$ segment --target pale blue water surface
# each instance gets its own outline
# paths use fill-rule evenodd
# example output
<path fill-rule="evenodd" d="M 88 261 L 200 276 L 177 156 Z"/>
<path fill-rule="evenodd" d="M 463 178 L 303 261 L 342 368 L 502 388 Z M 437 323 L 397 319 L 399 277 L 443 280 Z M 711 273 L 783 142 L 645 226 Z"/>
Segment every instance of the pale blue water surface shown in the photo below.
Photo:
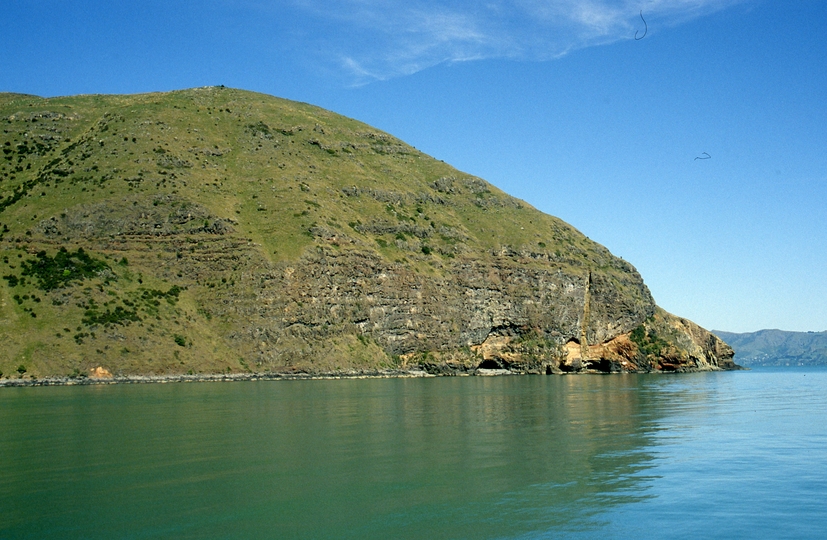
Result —
<path fill-rule="evenodd" d="M 546 376 L 244 382 L 28 388 L 0 388 L 0 538 L 629 538 L 822 538 L 827 530 L 827 369 L 766 368 L 751 371 L 670 375 Z"/>

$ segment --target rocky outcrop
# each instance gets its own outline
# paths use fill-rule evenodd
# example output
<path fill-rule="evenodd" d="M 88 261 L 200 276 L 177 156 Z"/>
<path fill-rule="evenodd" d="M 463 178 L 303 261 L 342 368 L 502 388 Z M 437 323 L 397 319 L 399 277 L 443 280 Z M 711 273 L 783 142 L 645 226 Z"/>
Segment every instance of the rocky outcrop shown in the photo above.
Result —
<path fill-rule="evenodd" d="M 70 240 L 81 238 L 99 239 L 103 237 L 126 236 L 169 236 L 173 235 L 205 233 L 222 235 L 232 231 L 230 220 L 220 219 L 213 215 L 200 204 L 170 195 L 158 195 L 153 197 L 125 197 L 123 200 L 75 207 L 39 222 L 34 230 L 51 240 L 63 239 Z"/>
<path fill-rule="evenodd" d="M 113 377 L 110 371 L 103 367 L 98 366 L 90 370 L 90 374 L 89 377 L 93 379 L 110 379 Z"/>
<path fill-rule="evenodd" d="M 734 351 L 718 337 L 689 320 L 675 316 L 657 307 L 656 313 L 630 332 L 621 334 L 603 343 L 588 346 L 585 351 L 579 344 L 570 342 L 566 346 L 566 355 L 560 367 L 565 371 L 635 372 L 671 372 L 706 371 L 740 369 L 733 361 Z"/>

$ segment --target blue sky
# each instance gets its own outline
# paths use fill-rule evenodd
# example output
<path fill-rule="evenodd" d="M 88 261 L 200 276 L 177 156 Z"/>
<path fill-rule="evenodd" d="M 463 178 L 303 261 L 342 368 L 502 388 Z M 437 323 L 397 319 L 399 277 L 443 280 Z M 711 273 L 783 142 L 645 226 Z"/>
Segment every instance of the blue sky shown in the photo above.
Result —
<path fill-rule="evenodd" d="M 135 93 L 222 84 L 312 103 L 367 122 L 566 221 L 636 266 L 661 306 L 708 328 L 740 332 L 765 328 L 827 331 L 827 3 L 822 0 L 652 0 L 648 1 L 496 0 L 474 2 L 425 0 L 221 0 L 109 2 L 9 0 L 0 19 L 0 90 L 51 96 L 85 93 Z"/>

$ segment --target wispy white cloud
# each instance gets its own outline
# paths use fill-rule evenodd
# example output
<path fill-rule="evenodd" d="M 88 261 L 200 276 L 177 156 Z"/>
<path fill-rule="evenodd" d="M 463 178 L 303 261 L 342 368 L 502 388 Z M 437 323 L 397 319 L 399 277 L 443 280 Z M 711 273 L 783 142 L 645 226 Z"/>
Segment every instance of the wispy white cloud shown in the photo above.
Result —
<path fill-rule="evenodd" d="M 292 0 L 296 8 L 319 23 L 320 31 L 316 38 L 329 61 L 334 62 L 358 84 L 410 74 L 438 64 L 496 58 L 509 58 L 533 61 L 557 58 L 573 50 L 633 38 L 635 30 L 643 30 L 639 14 L 642 9 L 651 33 L 751 0 L 484 0 L 476 1 L 442 0 Z"/>

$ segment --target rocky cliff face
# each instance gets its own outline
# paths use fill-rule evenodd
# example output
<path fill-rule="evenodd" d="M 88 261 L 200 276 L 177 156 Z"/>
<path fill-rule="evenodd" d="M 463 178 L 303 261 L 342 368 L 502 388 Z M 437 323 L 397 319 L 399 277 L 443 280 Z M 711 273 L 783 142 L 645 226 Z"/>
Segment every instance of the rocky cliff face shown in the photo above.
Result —
<path fill-rule="evenodd" d="M 615 283 L 601 274 L 584 275 L 572 274 L 514 253 L 501 252 L 483 260 L 448 261 L 432 274 L 422 274 L 359 249 L 342 250 L 318 245 L 318 249 L 292 263 L 286 263 L 251 278 L 258 281 L 254 296 L 232 303 L 232 309 L 249 324 L 237 329 L 232 336 L 240 348 L 253 343 L 248 354 L 264 369 L 279 369 L 305 358 L 312 364 L 323 362 L 331 350 L 324 344 L 354 334 L 374 343 L 397 362 L 433 364 L 443 363 L 452 369 L 471 370 L 485 362 L 492 367 L 532 371 L 552 369 L 564 358 L 560 344 L 580 338 L 584 331 L 597 344 L 633 329 L 656 309 L 643 282 L 635 272 L 628 272 L 623 286 L 635 290 L 636 295 L 621 296 Z M 592 308 L 586 312 L 587 297 Z"/>
<path fill-rule="evenodd" d="M 6 346 L 0 356 L 0 371 L 14 376 L 81 375 L 102 369 L 113 374 L 251 372 L 315 372 L 420 368 L 439 373 L 471 372 L 480 368 L 546 373 L 581 371 L 673 371 L 733 368 L 731 349 L 701 328 L 658 310 L 638 271 L 564 222 L 536 210 L 478 178 L 461 173 L 368 126 L 310 106 L 222 87 L 140 96 L 85 96 L 47 100 L 19 95 L 0 96 L 3 156 L 0 166 L 0 274 L 0 330 Z"/>

